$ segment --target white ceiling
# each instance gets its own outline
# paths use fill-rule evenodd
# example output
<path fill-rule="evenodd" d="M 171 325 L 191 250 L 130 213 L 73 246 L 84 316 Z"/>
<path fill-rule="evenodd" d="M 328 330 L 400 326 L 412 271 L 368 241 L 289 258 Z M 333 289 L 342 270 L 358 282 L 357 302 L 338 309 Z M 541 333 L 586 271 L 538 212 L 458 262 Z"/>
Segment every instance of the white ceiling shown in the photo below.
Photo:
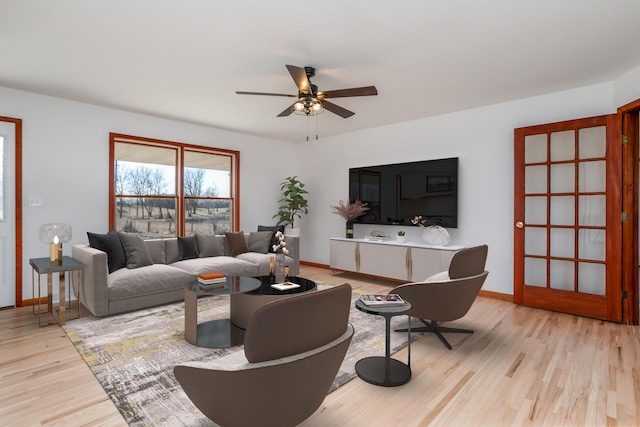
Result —
<path fill-rule="evenodd" d="M 0 85 L 48 95 L 286 141 L 301 142 L 317 128 L 315 120 L 296 115 L 275 117 L 292 102 L 292 98 L 236 95 L 236 90 L 297 94 L 297 90 L 284 64 L 316 67 L 314 82 L 321 91 L 375 85 L 379 96 L 335 99 L 335 103 L 357 113 L 347 120 L 328 112 L 317 117 L 320 137 L 339 134 L 612 80 L 640 65 L 640 0 L 385 0 L 365 1 L 327 0 L 314 2 L 241 0 L 0 0 Z"/>

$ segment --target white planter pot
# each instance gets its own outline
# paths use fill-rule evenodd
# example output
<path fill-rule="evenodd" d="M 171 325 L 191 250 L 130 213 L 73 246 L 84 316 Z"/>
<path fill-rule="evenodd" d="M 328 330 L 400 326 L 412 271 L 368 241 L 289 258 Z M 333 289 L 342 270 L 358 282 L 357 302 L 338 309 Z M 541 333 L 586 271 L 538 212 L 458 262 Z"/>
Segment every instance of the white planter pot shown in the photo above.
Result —
<path fill-rule="evenodd" d="M 284 233 L 285 235 L 296 236 L 300 236 L 300 228 L 295 227 L 297 228 L 288 227 L 290 228 L 285 228 L 285 232 Z"/>
<path fill-rule="evenodd" d="M 397 241 L 401 243 L 405 243 L 406 241 L 406 235 L 404 236 L 399 236 L 398 234 L 397 239 Z"/>

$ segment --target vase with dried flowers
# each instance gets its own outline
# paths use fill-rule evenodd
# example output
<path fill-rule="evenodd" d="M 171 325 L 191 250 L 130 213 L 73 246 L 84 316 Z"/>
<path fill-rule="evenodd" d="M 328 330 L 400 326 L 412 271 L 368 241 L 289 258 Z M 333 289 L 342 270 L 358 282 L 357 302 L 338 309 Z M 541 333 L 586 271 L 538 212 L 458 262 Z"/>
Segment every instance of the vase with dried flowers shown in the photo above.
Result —
<path fill-rule="evenodd" d="M 338 205 L 331 205 L 331 212 L 340 216 L 346 220 L 346 238 L 354 238 L 353 225 L 353 221 L 360 217 L 369 210 L 366 203 L 357 200 L 351 203 L 348 203 L 341 200 Z"/>
<path fill-rule="evenodd" d="M 276 283 L 283 283 L 285 280 L 285 255 L 289 254 L 289 250 L 286 248 L 286 244 L 283 232 L 277 231 L 274 236 L 278 239 L 278 243 L 273 245 L 272 248 L 275 254 L 274 273 Z"/>

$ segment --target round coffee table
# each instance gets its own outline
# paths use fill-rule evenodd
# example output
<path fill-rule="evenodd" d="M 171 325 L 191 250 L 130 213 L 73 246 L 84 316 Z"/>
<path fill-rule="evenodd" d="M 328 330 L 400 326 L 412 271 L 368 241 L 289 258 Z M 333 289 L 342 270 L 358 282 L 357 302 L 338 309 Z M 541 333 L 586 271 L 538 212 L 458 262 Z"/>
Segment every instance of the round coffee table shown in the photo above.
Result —
<path fill-rule="evenodd" d="M 213 348 L 222 348 L 242 345 L 244 338 L 244 330 L 233 325 L 229 319 L 215 319 L 198 324 L 197 302 L 198 296 L 208 296 L 224 294 L 234 295 L 252 291 L 260 288 L 261 282 L 255 278 L 236 276 L 227 276 L 225 282 L 209 285 L 202 285 L 196 279 L 185 286 L 185 339 L 191 344 L 202 347 Z"/>
<path fill-rule="evenodd" d="M 272 287 L 274 280 L 269 276 L 262 276 L 253 278 L 260 282 L 260 287 L 250 292 L 242 293 L 233 293 L 230 297 L 230 319 L 232 324 L 242 329 L 246 329 L 248 322 L 255 311 L 265 305 L 274 301 L 291 297 L 301 293 L 307 292 L 316 291 L 317 287 L 315 282 L 305 278 L 299 277 L 289 277 L 288 281 L 300 286 L 281 290 Z"/>

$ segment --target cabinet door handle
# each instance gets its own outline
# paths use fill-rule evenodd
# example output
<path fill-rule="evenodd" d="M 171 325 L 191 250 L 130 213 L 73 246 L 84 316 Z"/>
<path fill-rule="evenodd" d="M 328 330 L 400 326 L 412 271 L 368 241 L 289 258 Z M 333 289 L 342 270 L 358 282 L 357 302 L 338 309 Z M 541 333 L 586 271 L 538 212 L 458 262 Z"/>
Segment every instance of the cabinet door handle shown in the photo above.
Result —
<path fill-rule="evenodd" d="M 412 279 L 412 265 L 411 248 L 407 248 L 406 257 L 407 278 L 407 280 L 411 281 Z"/>

